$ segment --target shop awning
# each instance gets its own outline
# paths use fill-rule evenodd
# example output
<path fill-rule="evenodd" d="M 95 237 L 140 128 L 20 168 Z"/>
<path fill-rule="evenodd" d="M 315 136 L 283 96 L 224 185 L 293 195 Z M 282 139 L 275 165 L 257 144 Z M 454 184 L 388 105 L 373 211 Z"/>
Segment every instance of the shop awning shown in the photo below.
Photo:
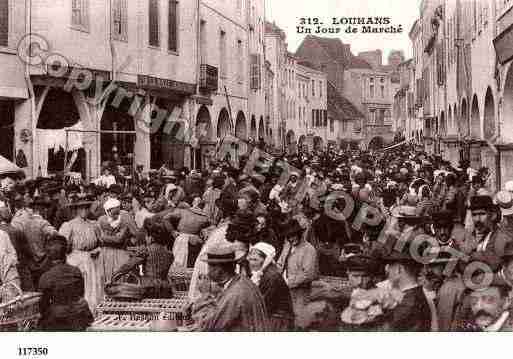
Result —
<path fill-rule="evenodd" d="M 382 151 L 386 151 L 394 149 L 406 144 L 407 144 L 407 140 L 403 141 L 394 145 L 387 147 L 383 149 L 380 150 Z"/>
<path fill-rule="evenodd" d="M 8 174 L 18 174 L 23 173 L 22 169 L 21 169 L 15 164 L 4 157 L 0 155 L 0 176 Z"/>

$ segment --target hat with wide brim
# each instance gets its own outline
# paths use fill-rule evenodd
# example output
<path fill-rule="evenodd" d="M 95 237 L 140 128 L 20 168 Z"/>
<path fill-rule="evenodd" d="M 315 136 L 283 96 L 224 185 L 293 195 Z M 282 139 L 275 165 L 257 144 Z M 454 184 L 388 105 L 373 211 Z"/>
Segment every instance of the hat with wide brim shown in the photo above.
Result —
<path fill-rule="evenodd" d="M 436 227 L 444 227 L 454 225 L 454 217 L 453 212 L 445 210 L 441 211 L 432 213 L 432 217 L 433 225 Z"/>
<path fill-rule="evenodd" d="M 36 197 L 30 201 L 31 206 L 36 207 L 51 207 L 53 204 L 53 202 L 44 198 L 38 197 Z"/>
<path fill-rule="evenodd" d="M 471 211 L 476 210 L 489 210 L 493 209 L 494 205 L 493 201 L 491 197 L 492 196 L 484 195 L 477 195 L 479 196 L 474 196 L 470 198 L 470 204 L 469 208 Z"/>
<path fill-rule="evenodd" d="M 425 219 L 425 217 L 421 215 L 419 215 L 416 207 L 412 206 L 400 205 L 402 206 L 397 206 L 392 209 L 391 214 L 394 217 L 400 219 Z"/>
<path fill-rule="evenodd" d="M 346 269 L 349 271 L 359 272 L 363 272 L 369 274 L 376 274 L 380 272 L 381 265 L 377 259 L 372 257 L 360 254 L 349 256 L 345 262 Z"/>
<path fill-rule="evenodd" d="M 282 233 L 284 238 L 289 238 L 303 233 L 306 230 L 300 224 L 298 220 L 294 219 L 292 219 L 284 224 Z"/>
<path fill-rule="evenodd" d="M 511 192 L 507 191 L 499 191 L 495 196 L 494 200 L 498 207 L 500 208 L 502 215 L 506 216 L 511 215 L 513 214 L 513 195 Z"/>
<path fill-rule="evenodd" d="M 230 244 L 221 243 L 213 246 L 207 250 L 208 251 L 201 256 L 200 260 L 209 264 L 220 264 L 235 263 L 239 261 L 244 257 L 245 253 L 237 253 L 234 246 Z"/>
<path fill-rule="evenodd" d="M 84 200 L 80 200 L 75 202 L 69 203 L 68 206 L 70 208 L 76 208 L 87 207 L 91 206 L 94 202 L 93 200 L 85 199 Z"/>

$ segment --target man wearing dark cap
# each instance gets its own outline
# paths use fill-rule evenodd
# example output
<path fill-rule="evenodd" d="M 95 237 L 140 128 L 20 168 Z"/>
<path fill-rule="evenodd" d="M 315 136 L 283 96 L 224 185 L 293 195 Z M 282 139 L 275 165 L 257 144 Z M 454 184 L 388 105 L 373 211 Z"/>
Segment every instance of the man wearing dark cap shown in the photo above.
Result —
<path fill-rule="evenodd" d="M 84 279 L 79 269 L 76 267 L 66 264 L 66 257 L 68 245 L 66 238 L 58 235 L 53 235 L 48 241 L 45 249 L 48 254 L 48 258 L 50 263 L 50 269 L 43 274 L 39 282 L 39 289 L 43 294 L 40 305 L 41 313 L 42 316 L 40 325 L 42 330 L 57 331 L 81 331 L 86 329 L 92 323 L 94 319 L 90 310 L 87 302 L 84 298 Z"/>
<path fill-rule="evenodd" d="M 511 260 L 513 257 L 513 248 L 510 243 L 505 249 L 505 251 L 501 258 L 505 265 L 497 272 L 491 269 L 496 265 L 494 261 L 487 261 L 487 258 L 481 259 L 481 263 L 487 265 L 490 270 L 482 271 L 475 271 L 471 277 L 467 277 L 466 286 L 459 314 L 453 324 L 454 329 L 458 331 L 486 332 L 505 331 L 509 332 L 513 331 L 513 318 L 511 314 L 511 301 L 510 294 L 512 287 L 512 283 L 510 279 Z"/>
<path fill-rule="evenodd" d="M 455 225 L 453 217 L 453 213 L 449 211 L 440 211 L 432 214 L 432 230 L 434 235 L 438 242 L 442 246 L 454 246 L 452 232 Z"/>
<path fill-rule="evenodd" d="M 470 305 L 470 317 L 457 328 L 460 331 L 483 331 L 487 332 L 500 331 L 505 331 L 509 332 L 513 331 L 513 319 L 509 308 L 511 303 L 509 293 L 512 288 L 503 283 L 493 283 L 483 288 L 468 291 L 468 298 Z"/>
<path fill-rule="evenodd" d="M 400 304 L 394 308 L 385 325 L 385 329 L 392 331 L 424 332 L 431 330 L 431 310 L 422 287 L 418 281 L 419 275 L 422 268 L 422 264 L 418 262 L 412 257 L 410 249 L 411 242 L 405 242 L 398 247 L 394 245 L 393 250 L 382 257 L 383 262 L 386 263 L 385 270 L 388 278 L 387 282 L 391 287 L 402 291 L 404 296 Z"/>
<path fill-rule="evenodd" d="M 286 241 L 284 248 L 278 262 L 278 264 L 290 289 L 296 318 L 296 327 L 303 329 L 308 325 L 309 319 L 309 313 L 305 311 L 311 289 L 312 282 L 318 278 L 319 272 L 318 254 L 315 248 L 306 239 L 304 235 L 305 230 L 296 219 L 292 219 L 284 225 L 282 234 Z"/>
<path fill-rule="evenodd" d="M 487 256 L 500 257 L 504 252 L 505 241 L 508 239 L 503 236 L 498 236 L 497 217 L 497 210 L 490 196 L 475 196 L 470 199 L 470 208 L 474 229 L 471 236 L 467 237 L 460 249 L 466 254 L 472 255 L 477 259 L 477 257 Z"/>

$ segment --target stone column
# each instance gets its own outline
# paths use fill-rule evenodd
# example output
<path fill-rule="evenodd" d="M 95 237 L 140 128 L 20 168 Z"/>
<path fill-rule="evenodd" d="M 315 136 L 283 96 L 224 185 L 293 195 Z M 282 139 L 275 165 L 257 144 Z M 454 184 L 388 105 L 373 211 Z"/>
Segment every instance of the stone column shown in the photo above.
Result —
<path fill-rule="evenodd" d="M 23 168 L 25 174 L 28 179 L 33 178 L 37 175 L 37 167 L 34 169 L 35 163 L 33 156 L 33 147 L 36 143 L 34 141 L 36 137 L 32 130 L 32 109 L 31 100 L 29 99 L 15 105 L 14 139 L 15 153 L 15 157 L 19 150 L 23 151 L 27 161 L 27 167 Z M 27 142 L 22 141 L 21 133 L 26 129 L 30 135 Z"/>
<path fill-rule="evenodd" d="M 151 106 L 148 98 L 147 98 L 141 110 L 134 116 L 136 137 L 134 148 L 135 164 L 144 166 L 144 171 L 149 171 L 151 166 Z"/>

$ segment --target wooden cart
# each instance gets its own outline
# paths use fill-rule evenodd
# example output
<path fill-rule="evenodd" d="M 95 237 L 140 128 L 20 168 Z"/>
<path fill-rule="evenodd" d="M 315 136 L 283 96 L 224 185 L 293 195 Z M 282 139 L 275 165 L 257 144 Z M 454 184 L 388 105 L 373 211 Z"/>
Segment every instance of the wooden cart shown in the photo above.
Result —
<path fill-rule="evenodd" d="M 188 324 L 191 320 L 190 316 L 186 311 L 188 304 L 187 298 L 182 296 L 170 299 L 145 299 L 141 301 L 134 302 L 124 301 L 117 301 L 107 298 L 97 306 L 97 318 L 88 331 L 148 331 L 152 330 L 152 322 L 161 320 L 172 321 L 178 326 L 183 326 Z"/>

